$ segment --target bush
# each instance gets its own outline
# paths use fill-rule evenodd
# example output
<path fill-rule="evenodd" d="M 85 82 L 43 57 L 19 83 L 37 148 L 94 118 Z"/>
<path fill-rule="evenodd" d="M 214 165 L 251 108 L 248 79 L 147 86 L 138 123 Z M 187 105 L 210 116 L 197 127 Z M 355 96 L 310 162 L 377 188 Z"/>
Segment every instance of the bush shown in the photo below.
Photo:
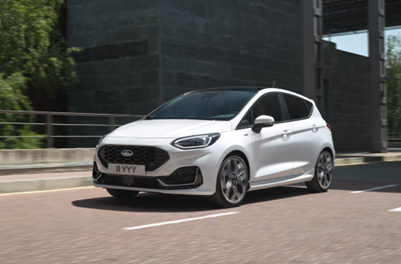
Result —
<path fill-rule="evenodd" d="M 5 110 L 32 110 L 32 108 L 29 100 L 23 93 L 26 88 L 26 78 L 23 77 L 21 73 L 15 73 L 7 77 L 4 76 L 4 74 L 0 74 L 0 109 Z M 43 147 L 42 138 L 22 138 L 10 137 L 8 138 L 0 138 L 0 149 L 30 149 Z M 0 126 L 0 135 L 5 136 L 39 136 L 34 132 L 32 130 L 32 125 L 23 125 L 8 124 Z M 0 122 L 30 122 L 30 123 L 34 122 L 34 116 L 22 114 L 0 114 Z"/>

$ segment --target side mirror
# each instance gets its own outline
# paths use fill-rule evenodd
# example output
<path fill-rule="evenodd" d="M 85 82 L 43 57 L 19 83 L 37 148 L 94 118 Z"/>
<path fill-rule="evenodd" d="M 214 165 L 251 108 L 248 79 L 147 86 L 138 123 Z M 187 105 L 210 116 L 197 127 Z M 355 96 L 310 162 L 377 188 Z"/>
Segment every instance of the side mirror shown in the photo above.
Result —
<path fill-rule="evenodd" d="M 260 133 L 261 129 L 264 127 L 269 127 L 273 126 L 275 121 L 273 117 L 265 115 L 261 115 L 255 119 L 254 125 L 252 128 L 252 130 L 256 133 Z"/>

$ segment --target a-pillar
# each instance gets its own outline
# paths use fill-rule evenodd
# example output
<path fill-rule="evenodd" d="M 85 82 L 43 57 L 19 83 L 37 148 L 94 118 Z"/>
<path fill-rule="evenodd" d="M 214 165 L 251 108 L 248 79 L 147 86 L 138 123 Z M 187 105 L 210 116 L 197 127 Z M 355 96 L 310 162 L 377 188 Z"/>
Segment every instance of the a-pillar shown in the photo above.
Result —
<path fill-rule="evenodd" d="M 369 35 L 369 49 L 370 71 L 370 95 L 371 99 L 370 104 L 370 151 L 376 153 L 387 152 L 387 109 L 386 104 L 385 61 L 384 31 L 385 23 L 385 4 L 384 0 L 368 0 L 368 13 Z"/>

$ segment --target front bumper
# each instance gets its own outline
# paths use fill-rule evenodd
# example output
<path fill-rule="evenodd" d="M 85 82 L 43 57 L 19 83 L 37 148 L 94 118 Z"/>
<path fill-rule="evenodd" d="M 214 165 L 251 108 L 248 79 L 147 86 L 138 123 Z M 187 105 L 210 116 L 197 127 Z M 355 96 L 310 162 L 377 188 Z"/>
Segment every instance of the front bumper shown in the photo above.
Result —
<path fill-rule="evenodd" d="M 168 152 L 170 159 L 160 167 L 152 171 L 145 171 L 145 175 L 136 176 L 138 181 L 150 181 L 157 184 L 145 185 L 140 185 L 145 187 L 117 185 L 113 184 L 106 184 L 109 182 L 96 180 L 97 176 L 94 175 L 94 179 L 93 186 L 98 187 L 116 189 L 131 190 L 147 192 L 176 194 L 199 195 L 211 195 L 215 193 L 216 184 L 216 180 L 222 157 L 222 152 L 217 146 L 213 145 L 207 148 L 186 150 L 177 149 L 169 144 L 174 139 L 154 139 L 132 138 L 108 138 L 106 142 L 102 142 L 102 144 L 97 147 L 94 161 L 97 166 L 97 170 L 108 177 L 114 177 L 118 181 L 117 177 L 122 177 L 125 175 L 115 175 L 106 167 L 100 161 L 97 153 L 99 148 L 105 145 L 121 145 L 144 146 L 150 146 L 159 148 Z M 197 167 L 201 176 L 201 182 L 198 176 L 193 183 L 175 184 L 164 177 L 171 176 L 176 170 L 184 167 Z M 128 181 L 125 178 L 124 182 Z"/>
<path fill-rule="evenodd" d="M 93 173 L 93 178 L 95 183 L 100 184 L 117 186 L 130 187 L 173 190 L 176 189 L 189 189 L 199 187 L 203 182 L 203 178 L 201 172 L 199 168 L 194 166 L 188 167 L 183 167 L 178 169 L 168 176 L 160 176 L 150 177 L 144 176 L 124 175 L 120 175 L 108 174 L 100 172 L 97 168 L 96 162 L 94 162 Z"/>

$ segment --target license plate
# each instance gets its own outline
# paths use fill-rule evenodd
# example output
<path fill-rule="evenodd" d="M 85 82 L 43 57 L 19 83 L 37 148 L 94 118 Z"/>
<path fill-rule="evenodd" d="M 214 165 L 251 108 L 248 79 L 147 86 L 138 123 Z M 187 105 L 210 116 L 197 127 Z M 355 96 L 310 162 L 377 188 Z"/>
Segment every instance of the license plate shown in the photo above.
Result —
<path fill-rule="evenodd" d="M 140 175 L 145 176 L 145 165 L 139 165 L 121 164 L 109 164 L 108 166 L 109 172 L 113 173 L 114 174 L 133 175 Z"/>

